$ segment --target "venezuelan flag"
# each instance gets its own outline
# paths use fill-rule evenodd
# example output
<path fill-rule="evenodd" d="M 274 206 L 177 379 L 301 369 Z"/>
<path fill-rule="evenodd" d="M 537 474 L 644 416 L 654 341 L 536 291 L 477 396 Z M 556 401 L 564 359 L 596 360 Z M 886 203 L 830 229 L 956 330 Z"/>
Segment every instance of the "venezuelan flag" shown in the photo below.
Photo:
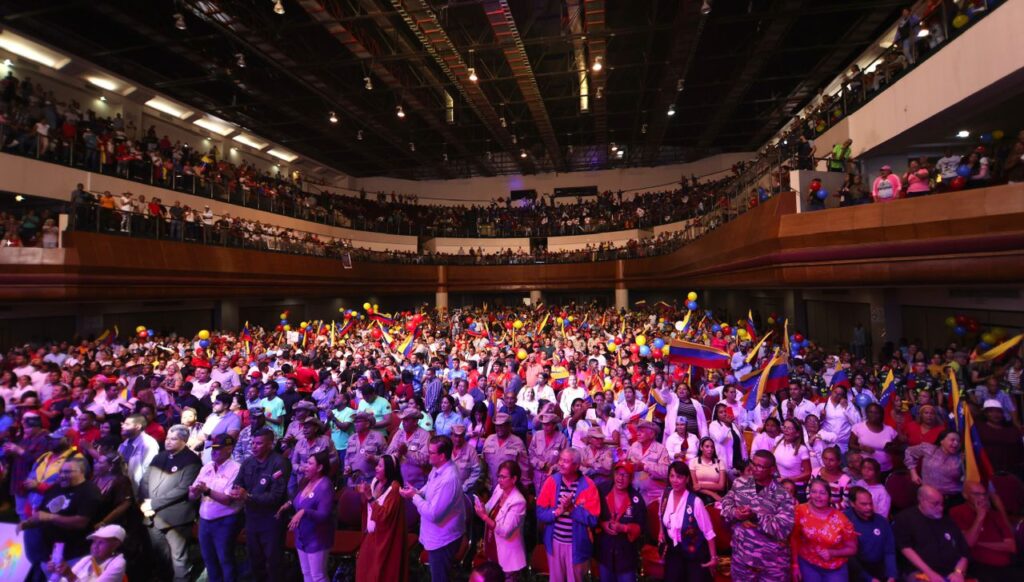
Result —
<path fill-rule="evenodd" d="M 402 342 L 398 347 L 398 351 L 402 353 L 404 357 L 408 357 L 412 353 L 414 345 L 414 334 L 409 334 Z"/>
<path fill-rule="evenodd" d="M 337 337 L 342 338 L 349 332 L 354 328 L 355 322 L 355 318 L 350 318 L 345 322 L 337 332 Z"/>
<path fill-rule="evenodd" d="M 664 422 L 667 412 L 667 405 L 659 390 L 652 389 L 649 394 L 647 403 L 648 409 L 647 420 L 653 421 L 657 420 Z"/>
<path fill-rule="evenodd" d="M 747 363 L 753 363 L 760 351 L 761 347 L 765 342 L 772 334 L 774 330 L 769 330 L 767 334 L 761 338 L 756 345 L 752 348 L 748 354 L 746 359 Z"/>
<path fill-rule="evenodd" d="M 960 432 L 965 454 L 964 464 L 966 480 L 980 482 L 986 485 L 993 475 L 994 470 L 981 442 L 970 409 L 962 398 L 955 374 L 950 369 L 951 395 L 952 407 L 955 412 L 954 420 L 956 429 Z"/>
<path fill-rule="evenodd" d="M 677 364 L 687 364 L 707 369 L 720 369 L 728 367 L 730 362 L 729 354 L 719 349 L 699 344 L 678 340 L 671 340 L 668 359 Z"/>
<path fill-rule="evenodd" d="M 840 367 L 834 373 L 831 379 L 830 387 L 841 386 L 850 387 L 850 382 L 847 371 Z"/>
<path fill-rule="evenodd" d="M 117 340 L 119 333 L 119 328 L 115 325 L 112 332 L 108 327 L 96 340 L 104 345 L 109 346 L 113 344 Z"/>
<path fill-rule="evenodd" d="M 788 378 L 788 369 L 782 361 L 777 351 L 773 357 L 762 370 L 747 375 L 743 378 L 749 382 L 755 375 L 757 379 L 756 388 L 749 390 L 746 395 L 744 403 L 745 408 L 749 411 L 754 410 L 760 400 L 761 396 L 767 392 L 773 392 L 776 390 L 769 390 L 769 387 L 779 376 L 778 370 L 782 370 L 782 378 Z"/>
<path fill-rule="evenodd" d="M 395 319 L 389 315 L 377 313 L 369 314 L 370 319 L 379 323 L 383 325 L 392 326 L 395 324 Z"/>
<path fill-rule="evenodd" d="M 536 329 L 536 334 L 541 334 L 550 317 L 550 312 L 545 314 L 544 318 L 539 324 Z"/>
<path fill-rule="evenodd" d="M 752 311 L 748 309 L 748 315 L 746 323 L 746 330 L 750 337 L 750 341 L 757 341 L 757 333 L 756 328 L 753 321 L 752 315 Z"/>
<path fill-rule="evenodd" d="M 994 360 L 1005 354 L 1019 345 L 1024 338 L 1024 334 L 1020 334 L 1006 341 L 979 355 L 972 359 L 972 363 L 980 363 Z"/>
<path fill-rule="evenodd" d="M 557 389 L 562 389 L 567 385 L 567 381 L 570 375 L 569 371 L 563 366 L 553 366 L 551 374 L 552 386 Z"/>

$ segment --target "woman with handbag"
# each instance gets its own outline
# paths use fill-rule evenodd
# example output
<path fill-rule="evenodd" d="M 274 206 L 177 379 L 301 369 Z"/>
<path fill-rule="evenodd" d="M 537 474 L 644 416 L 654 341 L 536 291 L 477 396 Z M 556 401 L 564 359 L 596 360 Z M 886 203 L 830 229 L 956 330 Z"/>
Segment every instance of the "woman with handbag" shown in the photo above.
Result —
<path fill-rule="evenodd" d="M 690 490 L 690 471 L 686 464 L 676 460 L 669 467 L 669 487 L 661 498 L 660 513 L 659 552 L 664 560 L 665 580 L 685 580 L 689 582 L 711 582 L 712 573 L 718 562 L 717 552 L 714 543 L 715 533 L 708 513 L 699 497 Z"/>
<path fill-rule="evenodd" d="M 626 461 L 620 461 L 613 466 L 613 480 L 611 486 L 603 489 L 600 496 L 601 506 L 595 552 L 598 563 L 601 582 L 636 582 L 639 556 L 639 540 L 644 536 L 647 522 L 646 507 L 642 495 L 631 485 L 635 469 L 633 463 Z"/>
<path fill-rule="evenodd" d="M 520 466 L 516 461 L 506 460 L 500 464 L 497 473 L 497 485 L 486 505 L 481 502 L 479 498 L 475 498 L 475 511 L 485 525 L 483 544 L 483 553 L 487 560 L 498 562 L 505 573 L 506 582 L 513 582 L 519 579 L 519 574 L 526 566 L 526 557 L 523 536 L 523 529 L 526 511 L 526 498 L 522 491 Z"/>

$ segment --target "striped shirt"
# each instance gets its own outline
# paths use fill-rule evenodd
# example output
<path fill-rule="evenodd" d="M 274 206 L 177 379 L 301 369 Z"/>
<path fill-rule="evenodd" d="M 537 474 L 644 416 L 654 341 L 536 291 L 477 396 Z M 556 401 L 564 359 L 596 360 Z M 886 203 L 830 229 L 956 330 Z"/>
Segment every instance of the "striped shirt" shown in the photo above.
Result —
<path fill-rule="evenodd" d="M 572 543 L 573 525 L 572 518 L 570 512 L 562 513 L 555 521 L 554 526 L 554 540 L 559 542 L 568 543 Z M 567 498 L 574 498 L 579 481 L 578 479 L 570 483 L 563 480 L 558 500 L 559 506 L 565 503 Z"/>

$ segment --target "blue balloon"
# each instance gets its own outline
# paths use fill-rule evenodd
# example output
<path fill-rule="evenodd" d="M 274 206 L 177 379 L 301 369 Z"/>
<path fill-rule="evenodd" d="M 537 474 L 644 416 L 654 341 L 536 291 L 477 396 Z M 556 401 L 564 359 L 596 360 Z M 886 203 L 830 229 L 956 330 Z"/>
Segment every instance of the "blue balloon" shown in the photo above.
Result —
<path fill-rule="evenodd" d="M 764 197 L 767 193 L 768 192 L 764 188 L 759 186 L 757 189 L 757 194 L 758 192 L 759 197 Z"/>
<path fill-rule="evenodd" d="M 567 327 L 570 325 L 570 321 L 567 319 L 563 319 L 563 327 Z"/>
<path fill-rule="evenodd" d="M 720 325 L 716 323 L 717 324 L 713 324 L 712 328 L 712 332 L 717 333 L 721 331 L 721 327 Z"/>
<path fill-rule="evenodd" d="M 147 332 L 148 336 L 152 337 L 156 335 L 154 330 L 152 329 L 148 329 Z"/>
<path fill-rule="evenodd" d="M 978 343 L 978 349 L 982 351 L 986 351 L 990 349 L 992 347 L 991 345 L 983 341 Z"/>
<path fill-rule="evenodd" d="M 714 315 L 713 314 L 712 310 L 708 309 L 705 310 L 705 315 L 706 317 L 710 318 Z"/>
<path fill-rule="evenodd" d="M 653 346 L 655 349 L 662 350 L 665 345 L 665 341 L 661 338 L 656 338 L 653 342 Z"/>
<path fill-rule="evenodd" d="M 209 347 L 209 340 L 207 340 L 203 339 L 205 340 L 200 340 L 199 343 L 200 347 L 205 348 Z"/>
<path fill-rule="evenodd" d="M 866 408 L 872 401 L 871 397 L 866 394 L 862 392 L 856 396 L 855 401 L 856 405 L 860 408 Z"/>
<path fill-rule="evenodd" d="M 639 347 L 639 355 L 642 357 L 649 357 L 651 353 L 651 350 L 649 346 L 645 345 Z"/>
<path fill-rule="evenodd" d="M 282 319 L 281 321 L 280 319 L 280 324 L 283 325 L 287 324 L 288 322 L 288 320 L 286 319 Z"/>
<path fill-rule="evenodd" d="M 966 164 L 961 164 L 957 169 L 957 175 L 961 177 L 968 178 L 971 176 L 971 167 Z"/>
<path fill-rule="evenodd" d="M 691 311 L 695 311 L 698 307 L 698 303 L 695 301 L 691 301 L 687 303 L 687 308 Z"/>
<path fill-rule="evenodd" d="M 731 335 L 735 337 L 738 333 L 738 329 L 737 328 L 733 328 L 729 331 L 731 331 Z"/>
<path fill-rule="evenodd" d="M 759 201 L 761 202 L 765 202 L 769 200 L 770 196 L 767 192 L 763 192 L 759 194 Z"/>
<path fill-rule="evenodd" d="M 827 199 L 828 195 L 828 191 L 824 188 L 820 188 L 816 193 L 816 196 L 818 199 L 823 201 Z"/>
<path fill-rule="evenodd" d="M 955 327 L 953 331 L 956 336 L 962 336 L 966 334 L 966 328 L 963 326 L 959 326 L 959 325 Z"/>
<path fill-rule="evenodd" d="M 980 135 L 980 141 L 985 144 L 989 144 L 993 142 L 993 137 L 991 133 L 984 133 Z"/>

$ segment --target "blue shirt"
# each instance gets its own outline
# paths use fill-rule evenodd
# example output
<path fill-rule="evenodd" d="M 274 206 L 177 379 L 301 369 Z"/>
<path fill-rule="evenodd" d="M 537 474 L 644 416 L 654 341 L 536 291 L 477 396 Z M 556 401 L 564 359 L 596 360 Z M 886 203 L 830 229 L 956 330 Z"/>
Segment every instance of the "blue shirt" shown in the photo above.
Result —
<path fill-rule="evenodd" d="M 441 436 L 450 436 L 451 432 L 451 427 L 458 424 L 464 424 L 461 415 L 457 412 L 453 411 L 446 414 L 443 412 L 437 414 L 433 427 L 436 435 Z"/>
<path fill-rule="evenodd" d="M 450 461 L 441 466 L 433 468 L 428 477 L 426 484 L 412 500 L 421 517 L 419 541 L 427 551 L 435 551 L 463 537 L 465 526 L 465 504 L 458 470 L 454 463 Z"/>
<path fill-rule="evenodd" d="M 898 578 L 895 549 L 895 542 L 892 530 L 887 520 L 876 512 L 872 519 L 867 521 L 861 519 L 852 508 L 847 508 L 844 513 L 853 526 L 858 535 L 858 549 L 857 558 L 867 569 L 871 569 L 875 575 L 866 571 L 862 572 L 860 582 L 869 582 L 876 577 L 881 579 L 892 578 Z"/>

